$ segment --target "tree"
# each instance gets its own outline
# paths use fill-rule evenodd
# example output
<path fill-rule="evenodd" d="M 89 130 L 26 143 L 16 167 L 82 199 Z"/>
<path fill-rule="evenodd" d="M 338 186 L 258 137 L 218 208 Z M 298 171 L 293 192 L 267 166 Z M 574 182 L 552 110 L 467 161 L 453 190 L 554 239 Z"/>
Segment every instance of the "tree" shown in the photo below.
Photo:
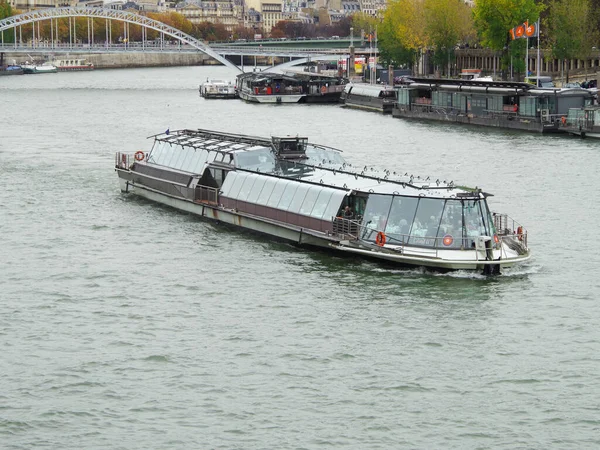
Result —
<path fill-rule="evenodd" d="M 471 9 L 463 2 L 455 0 L 424 0 L 424 9 L 426 16 L 426 20 L 425 29 L 428 41 L 435 51 L 435 62 L 443 67 L 448 67 L 448 75 L 450 72 L 450 61 L 453 59 L 455 46 L 460 42 L 465 42 L 474 34 L 474 30 L 471 15 Z"/>
<path fill-rule="evenodd" d="M 9 17 L 13 16 L 13 11 L 10 4 L 3 0 L 0 3 L 0 20 Z M 14 43 L 14 33 L 11 29 L 10 32 L 5 29 L 2 33 L 3 42 L 8 43 Z"/>
<path fill-rule="evenodd" d="M 406 63 L 413 68 L 421 51 L 428 46 L 428 40 L 425 31 L 425 23 L 424 4 L 423 0 L 391 0 L 385 13 L 381 32 L 378 31 L 381 48 L 385 55 L 392 58 L 398 64 Z"/>
<path fill-rule="evenodd" d="M 544 7 L 542 3 L 537 3 L 533 0 L 477 0 L 473 9 L 474 24 L 479 36 L 481 44 L 494 50 L 503 52 L 502 67 L 507 68 L 511 61 L 518 72 L 522 72 L 525 68 L 524 59 L 527 40 L 523 39 L 509 40 L 509 30 L 527 21 L 532 23 L 537 21 Z"/>
<path fill-rule="evenodd" d="M 554 0 L 549 3 L 549 12 L 546 23 L 549 35 L 548 42 L 552 49 L 553 56 L 562 61 L 569 59 L 577 58 L 584 59 L 590 55 L 592 44 L 598 36 L 598 32 L 596 26 L 596 19 L 592 14 L 590 0 Z M 567 64 L 566 79 L 567 83 L 569 79 L 569 73 Z"/>
<path fill-rule="evenodd" d="M 507 37 L 510 29 L 527 21 L 531 23 L 537 21 L 543 8 L 543 4 L 536 4 L 535 0 L 477 0 L 473 9 L 474 24 L 483 45 L 494 50 L 503 50 L 506 45 Z"/>
<path fill-rule="evenodd" d="M 354 34 L 356 35 L 362 31 L 366 34 L 380 26 L 380 20 L 377 18 L 368 14 L 362 12 L 355 14 L 351 17 L 352 26 L 354 29 Z M 364 38 L 364 35 L 360 37 Z"/>

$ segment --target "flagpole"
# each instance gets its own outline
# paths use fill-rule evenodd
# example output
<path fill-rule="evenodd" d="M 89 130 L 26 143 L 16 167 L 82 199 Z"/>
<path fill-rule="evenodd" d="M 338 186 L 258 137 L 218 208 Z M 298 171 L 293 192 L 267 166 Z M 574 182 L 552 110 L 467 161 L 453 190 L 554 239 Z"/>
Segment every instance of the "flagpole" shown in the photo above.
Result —
<path fill-rule="evenodd" d="M 529 38 L 527 35 L 528 19 L 525 23 L 526 44 L 526 48 L 525 65 L 525 78 L 528 78 L 529 76 L 528 63 L 528 56 L 529 42 Z"/>
<path fill-rule="evenodd" d="M 540 55 L 540 20 L 538 17 L 537 30 L 537 58 L 536 62 L 537 70 L 537 75 L 539 81 L 540 73 L 540 68 L 541 64 Z"/>

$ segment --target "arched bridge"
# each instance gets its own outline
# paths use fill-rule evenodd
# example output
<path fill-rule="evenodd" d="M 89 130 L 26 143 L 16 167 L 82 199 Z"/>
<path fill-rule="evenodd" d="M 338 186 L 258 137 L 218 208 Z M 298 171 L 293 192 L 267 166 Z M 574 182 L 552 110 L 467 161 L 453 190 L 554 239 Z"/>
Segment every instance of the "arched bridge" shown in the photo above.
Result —
<path fill-rule="evenodd" d="M 87 49 L 104 50 L 104 46 L 95 46 L 94 41 L 93 19 L 98 18 L 107 20 L 106 31 L 105 50 L 110 51 L 116 48 L 108 45 L 112 40 L 112 32 L 111 21 L 115 20 L 126 24 L 124 31 L 125 38 L 123 43 L 116 49 L 127 49 L 129 32 L 129 24 L 138 25 L 142 30 L 142 39 L 140 51 L 150 50 L 152 46 L 163 48 L 165 44 L 164 36 L 168 36 L 182 44 L 190 46 L 229 67 L 240 70 L 237 66 L 212 49 L 205 43 L 175 28 L 144 16 L 125 11 L 93 7 L 64 7 L 60 8 L 41 9 L 6 18 L 0 21 L 0 31 L 2 48 L 6 50 L 18 50 L 23 48 L 22 26 L 32 24 L 31 46 L 27 46 L 25 50 L 34 51 L 71 51 L 75 43 L 75 21 L 71 18 L 84 17 L 88 18 L 88 27 L 87 32 L 88 40 Z M 63 45 L 58 41 L 58 19 L 69 18 L 69 46 Z M 40 42 L 40 30 L 38 25 L 36 42 L 36 25 L 43 21 L 50 21 L 50 41 Z M 159 32 L 161 38 L 159 43 L 147 40 L 147 30 L 153 30 Z M 13 30 L 14 45 L 5 45 L 4 40 L 4 30 Z"/>

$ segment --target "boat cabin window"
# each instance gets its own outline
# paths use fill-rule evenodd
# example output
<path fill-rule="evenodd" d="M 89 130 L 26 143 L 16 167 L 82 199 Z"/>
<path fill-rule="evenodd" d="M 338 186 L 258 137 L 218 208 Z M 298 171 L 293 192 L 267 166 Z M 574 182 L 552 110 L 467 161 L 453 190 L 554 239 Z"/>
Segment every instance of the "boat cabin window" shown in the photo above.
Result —
<path fill-rule="evenodd" d="M 237 196 L 237 200 L 246 201 L 251 192 L 253 185 L 258 181 L 259 175 L 249 174 L 245 178 L 245 179 Z"/>
<path fill-rule="evenodd" d="M 265 180 L 265 183 L 257 199 L 257 203 L 263 205 L 267 205 L 270 197 L 277 183 L 277 178 L 269 178 Z"/>
<path fill-rule="evenodd" d="M 287 181 L 279 179 L 273 189 L 272 193 L 269 198 L 266 206 L 273 207 L 271 208 L 276 208 L 279 203 L 287 185 L 291 183 Z"/>
<path fill-rule="evenodd" d="M 294 213 L 300 213 L 300 209 L 303 202 L 309 191 L 310 185 L 301 184 L 297 188 L 293 198 L 288 207 L 288 211 Z"/>
<path fill-rule="evenodd" d="M 267 178 L 263 177 L 259 177 L 254 183 L 250 192 L 246 200 L 248 202 L 254 203 L 258 203 L 258 199 L 261 192 L 264 187 L 267 180 Z"/>
<path fill-rule="evenodd" d="M 401 105 L 406 105 L 404 106 L 410 105 L 411 102 L 410 97 L 410 89 L 400 88 L 397 92 L 397 103 Z"/>
<path fill-rule="evenodd" d="M 308 191 L 301 205 L 299 213 L 303 215 L 310 216 L 315 205 L 317 199 L 321 190 L 321 188 L 317 186 L 312 186 Z"/>
<path fill-rule="evenodd" d="M 281 197 L 281 199 L 277 205 L 277 209 L 287 211 L 293 199 L 298 188 L 298 183 L 288 183 Z"/>
<path fill-rule="evenodd" d="M 375 194 L 371 194 L 368 199 L 362 223 L 363 228 L 362 239 L 375 242 L 377 232 L 382 231 L 386 234 L 387 242 L 392 245 L 405 244 L 426 247 L 448 249 L 469 249 L 475 247 L 476 238 L 483 235 L 490 236 L 495 233 L 491 216 L 484 199 L 438 199 Z"/>
<path fill-rule="evenodd" d="M 385 229 L 391 206 L 393 196 L 389 195 L 385 195 L 371 194 L 368 199 L 363 218 L 363 223 L 364 229 L 363 238 L 365 239 L 374 241 L 377 231 L 384 231 Z"/>
<path fill-rule="evenodd" d="M 525 97 L 521 97 L 519 103 L 519 115 L 524 116 L 535 117 L 537 112 L 538 97 L 530 96 Z"/>
<path fill-rule="evenodd" d="M 236 152 L 234 155 L 234 159 L 236 167 L 249 170 L 257 170 L 261 172 L 271 173 L 275 171 L 275 159 L 270 150 L 266 148 L 258 149 L 247 151 Z"/>
<path fill-rule="evenodd" d="M 444 205 L 444 201 L 439 199 L 421 198 L 418 204 L 416 213 L 412 225 L 408 242 L 409 244 L 413 243 L 419 245 L 434 246 L 440 222 L 440 218 Z"/>
<path fill-rule="evenodd" d="M 319 219 L 323 218 L 324 213 L 334 192 L 330 190 L 322 190 L 315 201 L 314 206 L 311 212 L 311 216 Z"/>
<path fill-rule="evenodd" d="M 443 107 L 452 107 L 452 101 L 453 93 L 449 92 L 445 92 L 434 91 L 432 94 L 432 105 Z"/>
<path fill-rule="evenodd" d="M 414 197 L 405 197 L 395 196 L 393 199 L 389 216 L 386 225 L 385 232 L 388 236 L 391 244 L 407 242 L 407 237 L 410 232 L 410 228 L 414 218 L 418 202 L 418 198 Z"/>

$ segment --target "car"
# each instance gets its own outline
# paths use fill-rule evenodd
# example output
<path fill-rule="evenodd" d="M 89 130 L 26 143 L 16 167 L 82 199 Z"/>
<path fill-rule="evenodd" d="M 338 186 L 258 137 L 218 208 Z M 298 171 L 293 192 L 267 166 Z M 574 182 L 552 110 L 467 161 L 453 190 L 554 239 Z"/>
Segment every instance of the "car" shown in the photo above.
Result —
<path fill-rule="evenodd" d="M 331 36 L 331 39 L 340 39 L 340 36 L 334 35 L 335 36 Z"/>

